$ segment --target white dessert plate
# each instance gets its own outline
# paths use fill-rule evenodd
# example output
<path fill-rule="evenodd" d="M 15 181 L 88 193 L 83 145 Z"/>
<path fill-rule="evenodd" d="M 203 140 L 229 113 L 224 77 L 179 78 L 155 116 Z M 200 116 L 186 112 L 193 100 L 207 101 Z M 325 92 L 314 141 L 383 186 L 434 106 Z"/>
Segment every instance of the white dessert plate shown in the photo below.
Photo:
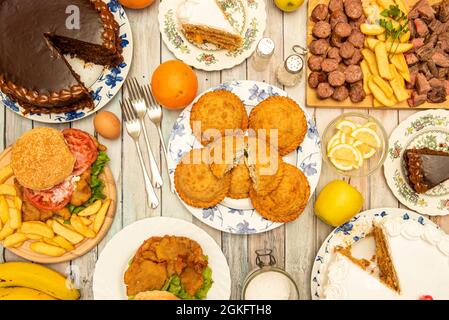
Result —
<path fill-rule="evenodd" d="M 94 101 L 95 109 L 84 109 L 63 113 L 41 114 L 23 114 L 23 110 L 18 103 L 12 101 L 0 91 L 0 104 L 2 104 L 8 109 L 30 120 L 45 123 L 66 123 L 82 119 L 91 115 L 98 111 L 110 102 L 120 90 L 129 72 L 132 61 L 133 53 L 133 40 L 131 26 L 124 9 L 117 0 L 102 0 L 107 3 L 109 8 L 120 27 L 120 37 L 122 41 L 121 45 L 123 49 L 123 53 L 124 61 L 116 67 L 112 68 L 107 68 L 89 63 L 86 63 L 79 59 L 67 57 L 71 66 L 76 73 L 80 75 L 81 79 L 85 85 L 90 91 Z"/>
<path fill-rule="evenodd" d="M 212 270 L 212 274 L 213 284 L 208 293 L 207 300 L 229 300 L 231 292 L 231 282 L 229 266 L 223 253 L 213 238 L 212 238 L 203 230 L 189 222 L 179 219 L 164 217 L 157 217 L 140 220 L 126 227 L 116 234 L 107 244 L 101 253 L 95 267 L 93 278 L 93 294 L 95 300 L 128 300 L 126 293 L 126 287 L 124 283 L 124 274 L 128 266 L 130 261 L 144 241 L 154 236 L 162 236 L 167 235 L 187 237 L 197 242 L 202 247 L 204 254 L 208 256 L 209 265 Z"/>
<path fill-rule="evenodd" d="M 415 211 L 427 215 L 449 215 L 449 179 L 424 194 L 418 194 L 409 185 L 403 158 L 404 151 L 411 148 L 422 148 L 426 147 L 435 150 L 449 152 L 449 111 L 443 110 L 427 110 L 416 113 L 400 123 L 398 127 L 393 131 L 389 139 L 389 148 L 386 160 L 384 164 L 384 174 L 389 187 L 395 196 L 402 204 Z"/>
<path fill-rule="evenodd" d="M 238 96 L 243 102 L 247 109 L 248 113 L 260 102 L 271 96 L 287 96 L 286 92 L 278 88 L 265 83 L 252 81 L 233 81 L 208 90 L 197 97 L 193 103 L 182 112 L 175 123 L 169 139 L 168 151 L 169 155 L 168 159 L 169 165 L 170 178 L 174 181 L 174 172 L 178 163 L 184 154 L 195 148 L 203 148 L 192 133 L 190 125 L 190 115 L 192 106 L 204 93 L 215 90 L 229 90 Z M 282 223 L 275 223 L 267 220 L 257 213 L 249 199 L 237 200 L 226 198 L 222 203 L 214 207 L 205 209 L 195 208 L 184 203 L 185 207 L 198 219 L 208 225 L 220 231 L 237 234 L 246 234 L 266 232 L 282 225 Z M 312 197 L 320 176 L 322 163 L 321 152 L 321 141 L 315 123 L 304 107 L 299 104 L 304 112 L 308 125 L 307 133 L 303 143 L 296 151 L 284 157 L 284 161 L 296 166 L 305 173 L 310 185 L 310 193 Z"/>
<path fill-rule="evenodd" d="M 225 9 L 225 14 L 229 16 L 228 20 L 231 22 L 235 29 L 240 31 L 243 41 L 241 47 L 235 51 L 222 50 L 211 44 L 199 45 L 190 42 L 184 35 L 179 24 L 177 16 L 177 10 L 179 6 L 184 0 L 163 0 L 159 6 L 159 26 L 162 38 L 167 47 L 177 58 L 198 69 L 209 71 L 216 71 L 231 68 L 242 63 L 245 60 L 254 52 L 258 43 L 263 36 L 266 26 L 266 12 L 264 0 L 235 0 L 233 1 L 221 0 Z M 207 15 L 206 11 L 203 15 Z"/>

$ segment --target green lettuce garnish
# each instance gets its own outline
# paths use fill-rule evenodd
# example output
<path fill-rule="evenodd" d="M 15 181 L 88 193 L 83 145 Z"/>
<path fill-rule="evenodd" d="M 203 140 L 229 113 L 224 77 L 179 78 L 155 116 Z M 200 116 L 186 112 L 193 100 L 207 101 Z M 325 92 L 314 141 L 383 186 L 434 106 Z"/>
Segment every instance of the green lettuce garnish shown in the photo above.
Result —
<path fill-rule="evenodd" d="M 210 267 L 206 267 L 203 271 L 202 275 L 203 277 L 203 284 L 201 288 L 196 292 L 194 296 L 189 295 L 182 286 L 180 277 L 177 275 L 172 276 L 165 284 L 161 291 L 167 291 L 173 294 L 179 298 L 183 300 L 201 300 L 205 298 L 213 283 L 212 276 L 212 271 Z"/>

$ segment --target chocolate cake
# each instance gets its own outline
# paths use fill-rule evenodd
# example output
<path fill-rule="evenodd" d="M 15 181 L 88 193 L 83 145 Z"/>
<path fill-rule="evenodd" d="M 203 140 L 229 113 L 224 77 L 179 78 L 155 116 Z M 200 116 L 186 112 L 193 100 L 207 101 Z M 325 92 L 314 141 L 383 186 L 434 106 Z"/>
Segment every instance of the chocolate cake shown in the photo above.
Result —
<path fill-rule="evenodd" d="M 404 152 L 404 158 L 409 182 L 411 187 L 418 193 L 424 193 L 445 181 L 449 179 L 449 153 L 440 151 L 433 150 L 428 148 L 424 148 L 420 149 L 409 149 Z"/>
<path fill-rule="evenodd" d="M 56 113 L 73 111 L 79 109 L 93 107 L 93 101 L 88 90 L 81 81 L 79 76 L 73 71 L 63 55 L 68 54 L 79 57 L 85 61 L 110 67 L 118 65 L 123 60 L 119 34 L 119 26 L 106 4 L 100 0 L 55 0 L 47 1 L 25 0 L 0 0 L 0 90 L 14 101 L 16 101 L 25 109 L 25 113 Z M 79 23 L 75 18 L 79 9 Z"/>

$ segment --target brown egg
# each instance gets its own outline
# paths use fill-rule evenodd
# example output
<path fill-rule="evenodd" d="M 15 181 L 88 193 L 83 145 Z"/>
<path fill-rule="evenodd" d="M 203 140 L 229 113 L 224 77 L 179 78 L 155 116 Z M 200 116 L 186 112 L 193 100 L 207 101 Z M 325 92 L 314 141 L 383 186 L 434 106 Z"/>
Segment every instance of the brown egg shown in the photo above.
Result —
<path fill-rule="evenodd" d="M 120 137 L 121 131 L 121 125 L 120 121 L 117 116 L 113 113 L 108 111 L 100 111 L 94 118 L 94 127 L 97 132 L 103 137 L 107 139 L 114 140 Z"/>

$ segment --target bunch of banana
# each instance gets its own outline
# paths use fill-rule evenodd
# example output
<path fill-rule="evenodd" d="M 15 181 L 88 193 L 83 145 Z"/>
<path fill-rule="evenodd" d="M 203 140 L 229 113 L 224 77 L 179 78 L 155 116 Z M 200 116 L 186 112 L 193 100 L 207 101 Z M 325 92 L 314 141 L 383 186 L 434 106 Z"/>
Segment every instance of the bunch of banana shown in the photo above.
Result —
<path fill-rule="evenodd" d="M 54 299 L 65 300 L 78 300 L 80 295 L 78 290 L 73 288 L 73 283 L 57 272 L 43 266 L 36 264 L 24 262 L 9 262 L 0 264 L 0 300 L 50 300 Z"/>

